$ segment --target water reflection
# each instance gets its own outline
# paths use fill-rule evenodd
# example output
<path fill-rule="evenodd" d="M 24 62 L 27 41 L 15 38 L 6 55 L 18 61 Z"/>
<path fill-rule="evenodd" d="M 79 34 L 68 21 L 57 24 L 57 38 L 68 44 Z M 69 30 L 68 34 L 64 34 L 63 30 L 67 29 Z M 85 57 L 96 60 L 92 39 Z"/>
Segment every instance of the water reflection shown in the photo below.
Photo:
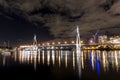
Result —
<path fill-rule="evenodd" d="M 4 55 L 3 57 L 3 66 L 5 66 L 6 61 L 6 57 Z"/>
<path fill-rule="evenodd" d="M 34 63 L 34 68 L 36 70 L 37 59 L 39 60 L 39 58 L 37 58 L 38 57 L 38 54 L 37 51 L 21 51 L 18 54 L 19 61 L 20 63 L 27 63 L 27 64 Z M 17 55 L 16 53 L 15 55 Z M 16 57 L 16 56 L 15 56 Z M 40 57 L 40 56 L 39 57 Z M 39 62 L 39 61 L 38 62 Z"/>
<path fill-rule="evenodd" d="M 50 51 L 48 49 L 47 54 L 47 63 L 49 66 L 50 62 Z"/>
<path fill-rule="evenodd" d="M 53 66 L 55 63 L 55 54 L 53 49 L 52 51 L 52 60 Z"/>
<path fill-rule="evenodd" d="M 68 69 L 75 71 L 79 76 L 79 77 L 83 76 L 80 74 L 84 74 L 84 71 L 88 71 L 87 70 L 92 73 L 92 72 L 96 72 L 97 75 L 101 75 L 102 73 L 106 73 L 106 74 L 111 71 L 111 70 L 115 72 L 119 72 L 120 68 L 120 61 L 119 63 L 120 57 L 120 51 L 102 51 L 88 50 L 80 51 L 80 53 L 76 54 L 76 51 L 60 50 L 43 50 L 39 52 L 35 51 L 19 51 L 18 53 L 16 52 L 13 54 L 9 56 L 10 57 L 15 61 L 13 62 L 19 62 L 20 65 L 25 64 L 29 65 L 29 64 L 33 66 L 35 71 L 36 70 L 38 70 L 36 69 L 40 67 L 37 65 L 41 64 L 39 65 L 44 65 L 56 68 L 57 67 L 58 67 L 60 71 L 61 67 L 63 70 L 63 68 L 67 70 Z M 2 62 L 3 66 L 7 66 L 6 64 L 10 63 L 9 62 L 8 57 L 8 56 L 4 55 L 2 55 Z M 79 55 L 81 56 L 78 56 Z"/>
<path fill-rule="evenodd" d="M 97 54 L 96 62 L 97 72 L 99 76 L 100 74 L 100 60 Z"/>
<path fill-rule="evenodd" d="M 77 64 L 76 63 L 77 67 L 79 79 L 81 76 L 81 71 L 82 73 L 81 68 L 81 60 L 83 56 L 78 56 L 78 55 L 82 53 L 77 52 L 77 56 L 76 55 L 77 59 L 77 62 L 76 60 Z"/>
<path fill-rule="evenodd" d="M 84 69 L 84 55 L 82 54 L 84 54 L 82 50 L 81 55 L 81 61 L 82 69 Z"/>
<path fill-rule="evenodd" d="M 103 67 L 104 72 L 109 71 L 109 68 L 112 67 L 112 69 L 118 71 L 120 66 L 120 63 L 118 62 L 120 59 L 120 54 L 119 56 L 120 52 L 120 51 L 107 51 L 109 52 L 105 51 L 93 51 L 89 52 L 90 54 L 90 64 L 93 70 L 94 70 L 94 69 L 96 65 L 96 69 L 99 75 L 100 73 L 101 69 L 100 71 L 101 68 L 99 67 Z M 85 53 L 84 55 L 86 55 Z"/>
<path fill-rule="evenodd" d="M 92 50 L 90 53 L 90 63 L 93 70 L 94 70 L 94 60 L 95 62 L 94 58 L 94 54 Z"/>
<path fill-rule="evenodd" d="M 57 50 L 59 51 L 52 50 L 44 51 L 44 50 L 40 52 L 23 51 L 19 51 L 18 57 L 20 58 L 18 59 L 20 63 L 34 63 L 34 68 L 36 68 L 36 64 L 47 64 L 48 66 L 53 65 L 53 66 L 58 64 L 59 67 L 64 66 L 66 67 L 64 68 L 67 68 L 69 64 L 75 71 L 79 65 L 79 67 L 83 69 L 82 70 L 89 67 L 84 67 L 86 66 L 86 61 L 89 61 L 90 62 L 90 66 L 89 68 L 92 70 L 96 70 L 99 75 L 102 67 L 104 71 L 104 72 L 109 71 L 109 67 L 111 67 L 115 70 L 118 71 L 120 67 L 120 61 L 119 63 L 120 57 L 120 51 L 93 51 L 95 50 L 87 51 L 81 51 L 81 56 L 76 56 L 76 55 L 75 51 L 67 51 Z M 16 62 L 17 53 L 15 56 L 14 54 L 15 60 Z M 5 61 L 3 58 L 3 62 L 5 65 Z"/>
<path fill-rule="evenodd" d="M 38 64 L 40 64 L 40 60 L 41 58 L 40 54 L 38 54 Z"/>
<path fill-rule="evenodd" d="M 73 50 L 73 58 L 72 56 L 73 60 L 71 61 L 73 62 L 72 66 L 73 64 L 73 69 L 75 69 L 75 52 Z"/>
<path fill-rule="evenodd" d="M 59 50 L 59 55 L 58 59 L 59 63 L 59 68 L 61 65 L 61 54 Z"/>
<path fill-rule="evenodd" d="M 44 49 L 42 52 L 42 62 L 44 65 Z"/>
<path fill-rule="evenodd" d="M 65 67 L 67 68 L 68 63 L 67 60 L 67 50 L 65 53 Z"/>

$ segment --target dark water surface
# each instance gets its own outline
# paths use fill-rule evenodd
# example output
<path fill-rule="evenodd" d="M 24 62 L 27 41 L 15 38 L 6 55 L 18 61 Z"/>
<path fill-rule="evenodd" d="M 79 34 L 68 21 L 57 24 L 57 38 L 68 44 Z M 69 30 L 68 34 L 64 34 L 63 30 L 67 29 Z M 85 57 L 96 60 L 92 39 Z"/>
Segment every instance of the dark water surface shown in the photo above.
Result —
<path fill-rule="evenodd" d="M 24 79 L 26 78 L 27 80 L 29 79 L 36 80 L 119 80 L 120 78 L 120 51 L 103 51 L 85 50 L 80 52 L 80 56 L 77 56 L 75 52 L 76 51 L 60 50 L 49 50 L 45 51 L 41 51 L 39 52 L 33 51 L 19 51 L 18 53 L 16 52 L 10 55 L 0 55 L 0 73 L 2 74 L 1 76 L 7 76 L 5 77 L 6 79 L 8 74 L 10 79 L 16 79 L 16 80 L 20 79 Z"/>

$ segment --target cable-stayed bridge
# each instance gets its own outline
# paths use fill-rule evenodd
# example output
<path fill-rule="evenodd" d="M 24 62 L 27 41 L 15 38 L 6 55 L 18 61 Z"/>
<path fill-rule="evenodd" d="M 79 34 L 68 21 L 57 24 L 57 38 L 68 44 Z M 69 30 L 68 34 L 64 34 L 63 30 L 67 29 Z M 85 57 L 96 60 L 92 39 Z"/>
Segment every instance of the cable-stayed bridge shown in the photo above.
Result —
<path fill-rule="evenodd" d="M 77 35 L 76 33 L 76 39 L 75 39 L 71 41 L 64 41 L 60 42 L 62 41 L 50 42 L 39 44 L 37 44 L 36 34 L 35 36 L 34 34 L 34 40 L 33 45 L 28 45 L 20 46 L 19 48 L 22 50 L 38 50 L 51 49 L 64 49 L 62 50 L 67 49 L 68 50 L 75 49 L 79 51 L 80 50 L 82 45 L 86 45 L 82 43 L 84 42 L 80 40 L 80 37 L 79 28 L 77 25 L 76 31 Z"/>

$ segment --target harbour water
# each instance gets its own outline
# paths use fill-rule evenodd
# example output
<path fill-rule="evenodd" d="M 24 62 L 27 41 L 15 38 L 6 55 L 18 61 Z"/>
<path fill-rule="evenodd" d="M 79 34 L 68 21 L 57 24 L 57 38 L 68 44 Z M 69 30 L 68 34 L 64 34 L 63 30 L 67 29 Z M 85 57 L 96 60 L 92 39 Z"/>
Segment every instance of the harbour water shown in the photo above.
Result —
<path fill-rule="evenodd" d="M 24 51 L 14 52 L 14 53 L 10 55 L 6 55 L 2 54 L 0 56 L 0 73 L 2 73 L 2 75 L 8 75 L 12 73 L 12 76 L 16 75 L 17 79 L 16 77 L 17 80 L 19 76 L 20 79 L 28 78 L 26 79 L 30 79 L 51 80 L 118 80 L 120 76 L 120 51 L 118 50 L 107 51 L 91 50 L 84 50 L 80 52 L 80 56 L 77 56 L 75 51 L 65 50 L 42 50 L 38 52 L 34 51 Z M 11 79 L 14 79 L 14 77 L 11 77 Z"/>

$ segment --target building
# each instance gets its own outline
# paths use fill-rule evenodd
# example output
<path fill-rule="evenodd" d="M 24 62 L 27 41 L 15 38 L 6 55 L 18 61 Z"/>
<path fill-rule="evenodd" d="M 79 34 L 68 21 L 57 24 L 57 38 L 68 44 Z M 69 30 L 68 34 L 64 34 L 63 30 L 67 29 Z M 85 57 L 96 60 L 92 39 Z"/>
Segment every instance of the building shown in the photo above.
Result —
<path fill-rule="evenodd" d="M 120 36 L 116 36 L 114 37 L 110 37 L 110 41 L 109 39 L 108 43 L 116 44 L 120 44 Z"/>
<path fill-rule="evenodd" d="M 108 39 L 107 35 L 101 35 L 103 36 L 98 36 L 98 43 L 101 44 L 105 43 L 109 40 Z"/>

